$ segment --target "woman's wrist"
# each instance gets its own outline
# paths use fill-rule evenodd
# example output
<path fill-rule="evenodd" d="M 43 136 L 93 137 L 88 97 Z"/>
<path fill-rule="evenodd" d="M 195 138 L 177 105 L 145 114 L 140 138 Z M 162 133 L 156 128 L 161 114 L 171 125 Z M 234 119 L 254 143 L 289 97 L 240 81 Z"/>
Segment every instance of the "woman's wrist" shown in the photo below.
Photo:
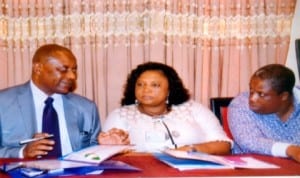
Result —
<path fill-rule="evenodd" d="M 192 152 L 196 152 L 197 150 L 196 146 L 193 144 L 192 145 L 188 145 L 189 151 Z"/>

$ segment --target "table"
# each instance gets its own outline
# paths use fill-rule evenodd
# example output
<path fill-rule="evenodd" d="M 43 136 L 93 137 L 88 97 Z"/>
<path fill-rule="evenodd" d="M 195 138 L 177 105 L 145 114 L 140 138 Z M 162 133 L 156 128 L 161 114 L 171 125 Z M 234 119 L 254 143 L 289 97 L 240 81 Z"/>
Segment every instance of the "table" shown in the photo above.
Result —
<path fill-rule="evenodd" d="M 269 156 L 257 155 L 245 155 L 247 156 L 251 156 L 257 159 L 275 164 L 281 167 L 277 169 L 230 169 L 214 170 L 206 169 L 196 170 L 182 171 L 172 168 L 156 159 L 152 155 L 143 153 L 128 153 L 130 154 L 118 155 L 111 158 L 113 160 L 117 160 L 122 161 L 134 166 L 138 167 L 143 170 L 139 172 L 121 171 L 105 170 L 100 176 L 104 178 L 127 177 L 220 177 L 224 176 L 228 177 L 247 176 L 285 176 L 283 177 L 291 176 L 300 177 L 300 164 L 292 160 L 284 158 L 278 158 Z M 16 161 L 20 161 L 17 159 L 0 159 L 0 163 Z M 99 175 L 97 176 L 76 176 L 81 178 L 88 177 L 100 177 Z M 0 177 L 10 177 L 2 173 Z"/>

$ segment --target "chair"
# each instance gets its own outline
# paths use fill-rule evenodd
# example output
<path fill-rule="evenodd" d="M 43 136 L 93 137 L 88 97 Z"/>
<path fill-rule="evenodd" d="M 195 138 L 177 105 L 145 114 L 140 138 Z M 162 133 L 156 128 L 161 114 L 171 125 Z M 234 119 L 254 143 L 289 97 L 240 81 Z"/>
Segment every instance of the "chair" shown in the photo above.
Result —
<path fill-rule="evenodd" d="M 212 111 L 216 116 L 219 120 L 222 126 L 228 137 L 232 138 L 232 137 L 227 121 L 227 108 L 233 98 L 234 97 L 213 97 L 215 98 L 210 98 L 210 107 Z"/>
<path fill-rule="evenodd" d="M 297 63 L 298 73 L 299 79 L 300 77 L 300 39 L 296 39 L 295 41 L 295 45 L 296 57 Z"/>

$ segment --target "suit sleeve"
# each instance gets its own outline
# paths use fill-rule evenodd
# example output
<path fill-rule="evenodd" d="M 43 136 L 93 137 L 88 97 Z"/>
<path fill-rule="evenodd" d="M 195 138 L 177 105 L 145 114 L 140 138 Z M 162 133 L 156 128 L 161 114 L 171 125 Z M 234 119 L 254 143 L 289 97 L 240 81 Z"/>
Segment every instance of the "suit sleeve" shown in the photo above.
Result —
<path fill-rule="evenodd" d="M 99 133 L 101 130 L 101 126 L 99 113 L 96 105 L 94 104 L 93 103 L 93 107 L 92 111 L 93 109 L 92 118 L 92 133 L 90 143 L 92 145 L 98 144 L 97 138 Z"/>

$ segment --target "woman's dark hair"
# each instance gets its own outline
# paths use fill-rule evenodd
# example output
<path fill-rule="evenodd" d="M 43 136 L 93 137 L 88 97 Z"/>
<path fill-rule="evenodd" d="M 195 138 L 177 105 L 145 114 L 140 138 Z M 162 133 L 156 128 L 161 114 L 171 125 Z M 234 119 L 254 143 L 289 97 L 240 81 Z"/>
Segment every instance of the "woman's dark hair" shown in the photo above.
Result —
<path fill-rule="evenodd" d="M 259 79 L 270 81 L 271 86 L 273 90 L 274 90 L 279 94 L 286 91 L 287 92 L 291 94 L 293 93 L 293 89 L 295 84 L 295 77 L 293 71 L 286 67 L 286 66 L 279 64 L 271 64 L 264 66 L 259 69 L 255 72 L 251 78 L 256 77 L 261 78 Z"/>
<path fill-rule="evenodd" d="M 124 90 L 123 97 L 121 101 L 121 105 L 127 105 L 134 104 L 135 102 L 135 85 L 140 75 L 146 71 L 153 70 L 161 71 L 163 74 L 168 80 L 169 87 L 168 106 L 181 104 L 186 101 L 190 99 L 190 95 L 188 91 L 184 86 L 181 79 L 178 75 L 176 71 L 171 67 L 162 63 L 154 62 L 149 62 L 138 65 L 136 69 L 133 69 L 131 73 L 128 76 L 126 84 Z"/>

